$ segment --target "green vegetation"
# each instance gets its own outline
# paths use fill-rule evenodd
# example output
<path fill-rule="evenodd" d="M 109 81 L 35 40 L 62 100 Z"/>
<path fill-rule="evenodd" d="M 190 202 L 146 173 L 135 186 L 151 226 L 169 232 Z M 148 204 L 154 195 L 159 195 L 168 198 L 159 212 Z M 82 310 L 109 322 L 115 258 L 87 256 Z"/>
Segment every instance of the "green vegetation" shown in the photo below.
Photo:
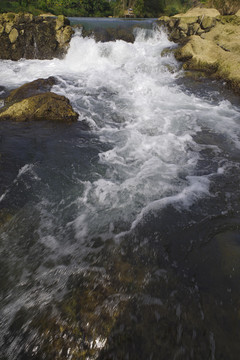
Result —
<path fill-rule="evenodd" d="M 209 3 L 210 6 L 217 8 L 222 15 L 232 15 L 236 13 L 240 8 L 240 1 L 238 0 L 210 0 Z"/>
<path fill-rule="evenodd" d="M 128 9 L 133 9 L 134 16 L 139 17 L 157 17 L 161 15 L 166 15 L 171 16 L 177 13 L 187 11 L 190 7 L 203 4 L 209 7 L 214 7 L 218 9 L 222 15 L 230 15 L 235 13 L 240 7 L 240 0 L 203 0 L 199 1 L 195 0 L 0 0 L 0 12 L 9 12 L 7 11 L 18 12 L 22 11 L 34 13 L 32 14 L 37 15 L 41 13 L 51 13 L 55 15 L 63 14 L 66 16 L 92 16 L 90 17 L 112 16 L 121 17 L 128 16 Z"/>
<path fill-rule="evenodd" d="M 21 11 L 34 13 L 32 14 L 37 15 L 44 13 L 51 13 L 55 15 L 63 14 L 66 16 L 82 16 L 80 17 L 89 16 L 99 17 L 104 16 L 111 16 L 113 13 L 113 1 L 112 3 L 107 0 L 1 0 L 0 5 L 0 12 L 9 12 L 7 11 L 19 12 Z"/>
<path fill-rule="evenodd" d="M 193 0 L 116 0 L 116 4 L 114 10 L 114 14 L 121 17 L 126 14 L 126 9 L 131 8 L 133 9 L 135 16 L 140 17 L 157 17 L 164 14 L 169 15 L 173 15 L 179 12 L 184 11 L 191 7 L 193 4 Z"/>

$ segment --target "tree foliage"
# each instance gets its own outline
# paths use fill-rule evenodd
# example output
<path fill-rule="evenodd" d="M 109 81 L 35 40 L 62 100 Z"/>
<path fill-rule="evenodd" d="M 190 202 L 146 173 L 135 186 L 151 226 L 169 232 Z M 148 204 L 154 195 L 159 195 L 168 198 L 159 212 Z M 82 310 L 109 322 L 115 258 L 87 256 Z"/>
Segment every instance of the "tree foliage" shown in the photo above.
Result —
<path fill-rule="evenodd" d="M 0 0 L 0 11 L 29 11 L 36 15 L 42 12 L 50 12 L 56 15 L 61 14 L 68 16 L 125 16 L 127 8 L 132 8 L 136 17 L 157 17 L 162 14 L 173 15 L 179 12 L 184 12 L 190 7 L 199 5 L 201 3 L 208 6 L 217 8 L 222 15 L 233 14 L 240 8 L 240 0 Z"/>
<path fill-rule="evenodd" d="M 0 7 L 5 11 L 30 11 L 34 13 L 46 12 L 50 12 L 57 15 L 59 14 L 63 14 L 67 16 L 109 16 L 113 14 L 113 10 L 111 4 L 108 0 L 10 0 L 6 1 L 4 0 L 0 0 Z"/>

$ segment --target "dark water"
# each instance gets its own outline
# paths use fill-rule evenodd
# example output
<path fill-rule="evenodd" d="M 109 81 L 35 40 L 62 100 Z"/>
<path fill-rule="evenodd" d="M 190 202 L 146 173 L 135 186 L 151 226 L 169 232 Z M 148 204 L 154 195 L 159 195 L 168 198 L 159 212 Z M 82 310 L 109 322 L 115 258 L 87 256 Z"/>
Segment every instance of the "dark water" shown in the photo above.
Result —
<path fill-rule="evenodd" d="M 146 30 L 137 30 L 135 44 L 128 44 L 122 41 L 101 44 L 76 34 L 65 60 L 39 61 L 1 62 L 1 85 L 9 89 L 39 77 L 56 76 L 59 82 L 52 90 L 68 97 L 80 115 L 77 124 L 25 123 L 0 123 L 0 227 L 1 359 L 239 359 L 240 299 L 240 220 L 239 203 L 240 119 L 238 101 L 222 84 L 201 80 L 196 81 L 184 79 L 178 64 L 171 55 L 161 57 L 162 50 L 172 45 L 161 31 L 155 28 L 146 38 Z"/>
<path fill-rule="evenodd" d="M 101 29 L 117 28 L 119 28 L 118 27 L 131 29 L 137 26 L 146 29 L 151 29 L 153 24 L 157 19 L 142 19 L 134 18 L 136 19 L 124 18 L 117 18 L 119 19 L 113 18 L 85 18 L 71 17 L 73 18 L 69 18 L 72 26 L 77 25 L 83 25 L 83 27 L 87 30 Z"/>

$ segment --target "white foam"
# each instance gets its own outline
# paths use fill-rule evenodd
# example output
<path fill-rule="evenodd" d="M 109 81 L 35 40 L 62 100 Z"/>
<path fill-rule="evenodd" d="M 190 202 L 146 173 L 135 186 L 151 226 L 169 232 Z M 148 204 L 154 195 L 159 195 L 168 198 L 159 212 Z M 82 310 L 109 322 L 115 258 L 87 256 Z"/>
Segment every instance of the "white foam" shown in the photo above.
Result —
<path fill-rule="evenodd" d="M 209 196 L 210 176 L 194 176 L 196 167 L 201 157 L 201 150 L 210 148 L 212 144 L 200 145 L 195 142 L 195 136 L 203 129 L 221 135 L 231 146 L 240 147 L 239 112 L 227 101 L 213 104 L 193 95 L 186 94 L 176 85 L 175 80 L 178 75 L 178 64 L 172 55 L 161 57 L 161 53 L 164 48 L 174 46 L 163 31 L 157 28 L 146 38 L 146 30 L 136 30 L 136 40 L 134 44 L 119 41 L 104 43 L 96 43 L 92 38 L 84 38 L 78 33 L 73 37 L 69 51 L 64 60 L 53 59 L 49 61 L 23 60 L 18 62 L 2 61 L 0 72 L 3 85 L 8 84 L 13 87 L 40 77 L 57 76 L 59 82 L 52 90 L 58 93 L 67 96 L 80 114 L 80 121 L 87 121 L 93 133 L 97 135 L 102 142 L 108 144 L 109 150 L 99 153 L 99 162 L 107 171 L 95 181 L 80 182 L 84 190 L 80 192 L 77 201 L 80 215 L 68 226 L 74 226 L 77 238 L 84 238 L 94 233 L 117 232 L 113 224 L 119 221 L 128 223 L 128 229 L 134 228 L 147 212 L 171 204 L 179 208 L 187 208 L 195 201 L 203 196 Z M 218 151 L 218 147 L 214 144 L 211 150 Z M 223 173 L 220 166 L 217 174 Z"/>

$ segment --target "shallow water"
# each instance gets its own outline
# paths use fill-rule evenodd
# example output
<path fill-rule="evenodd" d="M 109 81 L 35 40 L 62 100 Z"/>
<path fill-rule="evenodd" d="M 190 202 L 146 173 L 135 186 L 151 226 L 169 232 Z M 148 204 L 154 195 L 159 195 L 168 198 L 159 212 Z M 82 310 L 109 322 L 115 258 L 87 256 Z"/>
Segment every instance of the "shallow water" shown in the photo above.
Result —
<path fill-rule="evenodd" d="M 0 78 L 5 91 L 41 77 L 55 76 L 58 80 L 52 91 L 68 97 L 79 116 L 79 121 L 73 125 L 41 123 L 0 123 L 0 207 L 1 211 L 0 232 L 1 346 L 5 359 L 238 359 L 240 347 L 238 339 L 240 322 L 239 283 L 240 236 L 239 229 L 239 204 L 240 116 L 238 102 L 220 83 L 186 81 L 173 55 L 161 56 L 163 48 L 175 46 L 161 29 L 134 29 L 136 40 L 132 45 L 123 41 L 97 43 L 91 38 L 82 38 L 80 32 L 76 32 L 65 60 L 37 60 L 1 61 Z"/>

